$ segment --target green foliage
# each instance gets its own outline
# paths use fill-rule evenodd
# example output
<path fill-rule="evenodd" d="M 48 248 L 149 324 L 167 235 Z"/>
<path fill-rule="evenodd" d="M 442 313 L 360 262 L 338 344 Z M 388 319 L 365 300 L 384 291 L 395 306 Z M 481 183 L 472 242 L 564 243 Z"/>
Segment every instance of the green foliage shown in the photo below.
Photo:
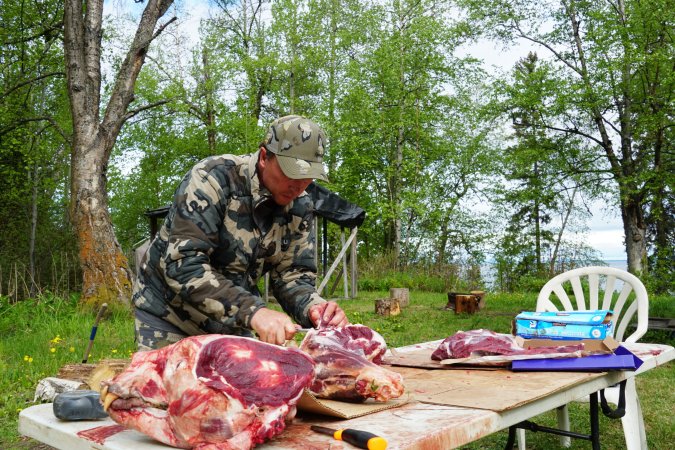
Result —
<path fill-rule="evenodd" d="M 653 291 L 672 292 L 675 169 L 672 156 L 673 65 L 672 10 L 666 1 L 627 4 L 625 21 L 607 3 L 575 3 L 583 38 L 581 50 L 572 45 L 569 14 L 560 3 L 460 0 L 458 15 L 448 4 L 428 1 L 281 0 L 273 2 L 215 2 L 211 16 L 200 24 L 200 41 L 191 49 L 175 44 L 188 41 L 172 25 L 154 41 L 139 77 L 131 106 L 136 112 L 122 129 L 106 173 L 110 210 L 118 241 L 128 251 L 149 235 L 145 210 L 167 205 L 180 178 L 194 162 L 214 153 L 248 153 L 256 149 L 271 118 L 292 112 L 313 117 L 328 131 L 329 189 L 366 209 L 368 218 L 359 231 L 358 257 L 372 260 L 394 252 L 391 274 L 366 273 L 360 280 L 364 288 L 385 288 L 390 281 L 427 290 L 480 284 L 478 280 L 460 282 L 431 267 L 462 267 L 460 279 L 491 256 L 498 260 L 502 289 L 535 289 L 539 278 L 597 258 L 569 235 L 584 230 L 588 200 L 603 195 L 609 207 L 635 202 L 636 223 L 646 223 L 650 275 L 642 276 Z M 68 224 L 71 120 L 64 85 L 60 23 L 63 4 L 51 1 L 24 4 L 2 3 L 0 101 L 0 293 L 12 291 L 17 299 L 32 291 L 75 289 L 79 282 L 76 245 Z M 520 32 L 545 43 L 496 80 L 482 69 L 481 55 L 466 55 L 463 48 L 477 38 L 498 38 L 508 47 L 519 40 L 512 25 L 518 23 Z M 129 27 L 112 20 L 104 28 L 104 100 L 110 94 L 110 76 L 121 63 L 119 52 Z M 597 127 L 602 123 L 609 129 L 610 150 Z M 333 249 L 340 238 L 333 231 L 328 238 Z M 583 71 L 578 64 L 582 57 L 588 62 Z M 413 282 L 404 272 L 415 271 Z"/>
<path fill-rule="evenodd" d="M 33 405 L 35 387 L 41 378 L 58 375 L 58 370 L 65 365 L 79 363 L 86 348 L 96 312 L 79 309 L 76 296 L 62 298 L 50 295 L 11 304 L 6 297 L 0 297 L 0 366 L 3 376 L 0 381 L 0 448 L 27 448 L 28 443 L 21 443 L 17 430 L 18 413 L 23 409 Z M 444 338 L 460 330 L 483 328 L 505 333 L 509 332 L 513 316 L 523 310 L 533 310 L 537 295 L 519 293 L 511 294 L 487 293 L 485 309 L 473 315 L 457 314 L 444 309 L 448 299 L 444 293 L 432 293 L 413 290 L 410 294 L 410 306 L 404 309 L 400 316 L 382 317 L 374 313 L 373 300 L 389 295 L 387 291 L 363 292 L 358 299 L 339 301 L 352 322 L 365 324 L 382 334 L 390 347 L 395 347 Z M 672 439 L 673 417 L 670 413 L 674 399 L 670 387 L 675 379 L 675 365 L 671 364 L 651 371 L 638 377 L 638 389 L 648 431 L 649 445 L 653 448 L 668 448 Z M 133 318 L 129 310 L 114 307 L 100 324 L 89 362 L 95 363 L 108 358 L 128 358 L 135 349 L 133 333 Z M 623 449 L 623 432 L 619 421 L 610 421 L 601 416 L 603 449 Z M 650 312 L 652 316 L 675 317 L 675 303 L 671 296 L 656 296 L 650 299 Z M 586 430 L 588 426 L 588 406 L 573 405 L 571 410 L 572 428 L 576 430 Z M 528 444 L 533 449 L 558 448 L 557 439 L 540 433 L 529 433 Z M 506 433 L 498 433 L 465 447 L 473 449 L 503 447 L 506 437 Z M 673 336 L 650 332 L 643 340 L 674 345 Z M 555 414 L 551 413 L 536 419 L 538 423 L 555 427 Z M 584 448 L 583 444 L 573 443 L 575 447 Z"/>
<path fill-rule="evenodd" d="M 366 291 L 387 291 L 391 288 L 406 288 L 423 292 L 436 292 L 441 293 L 455 291 L 461 292 L 486 288 L 485 284 L 482 280 L 480 274 L 472 276 L 470 267 L 456 264 L 426 265 L 422 264 L 403 266 L 397 265 L 393 254 L 359 261 L 359 268 L 358 289 Z"/>
<path fill-rule="evenodd" d="M 550 2 L 545 4 L 514 1 L 466 1 L 458 2 L 467 9 L 468 20 L 487 37 L 498 39 L 506 45 L 523 41 L 535 44 L 545 65 L 538 70 L 532 70 L 529 77 L 514 75 L 504 111 L 516 111 L 522 130 L 536 136 L 545 131 L 553 136 L 573 138 L 584 144 L 564 150 L 560 155 L 567 163 L 555 165 L 553 173 L 560 177 L 575 177 L 575 181 L 597 195 L 599 189 L 609 189 L 621 208 L 631 270 L 643 270 L 648 242 L 641 237 L 646 231 L 656 254 L 672 254 L 673 240 L 669 234 L 673 221 L 672 194 L 673 158 L 662 151 L 664 143 L 672 142 L 671 119 L 662 114 L 673 107 L 673 82 L 674 41 L 668 25 L 675 16 L 671 8 L 657 19 L 656 8 L 663 7 L 669 2 L 650 3 L 630 2 L 621 8 L 614 8 L 611 4 L 594 2 Z M 661 271 L 672 274 L 673 266 L 660 260 Z"/>
<path fill-rule="evenodd" d="M 0 448 L 18 448 L 17 423 L 18 413 L 24 408 L 33 404 L 34 393 L 38 382 L 43 378 L 57 375 L 60 368 L 68 364 L 81 363 L 97 311 L 88 311 L 78 308 L 78 297 L 74 295 L 64 298 L 48 294 L 36 298 L 28 299 L 17 303 L 11 302 L 9 298 L 0 296 L 0 370 L 3 375 L 0 384 Z M 133 321 L 130 311 L 113 306 L 99 326 L 95 342 L 89 361 L 94 363 L 107 358 L 128 358 L 135 349 L 133 338 Z"/>
<path fill-rule="evenodd" d="M 481 86 L 479 72 L 470 62 L 457 59 L 449 52 L 462 41 L 462 34 L 453 23 L 443 23 L 443 8 L 428 15 L 430 4 L 401 2 L 390 8 L 375 5 L 364 12 L 360 36 L 377 38 L 364 43 L 360 57 L 348 60 L 344 78 L 351 81 L 337 105 L 342 112 L 335 134 L 339 140 L 333 147 L 333 153 L 340 161 L 340 170 L 331 178 L 339 193 L 367 209 L 369 219 L 361 229 L 366 236 L 364 251 L 368 256 L 394 251 L 404 264 L 426 258 L 433 258 L 443 263 L 452 261 L 448 249 L 461 242 L 470 252 L 476 250 L 482 239 L 474 239 L 471 226 L 462 226 L 460 201 L 476 191 L 489 172 L 490 150 L 481 140 L 491 125 L 477 118 Z M 450 222 L 456 226 L 438 231 Z M 456 240 L 447 238 L 452 232 L 456 233 Z M 372 16 L 383 17 L 380 21 L 372 21 Z"/>
<path fill-rule="evenodd" d="M 73 241 L 67 218 L 68 168 L 63 162 L 68 160 L 70 126 L 67 112 L 68 106 L 63 77 L 63 50 L 60 44 L 61 3 L 52 1 L 16 5 L 3 2 L 0 7 L 0 21 L 3 25 L 0 31 L 0 59 L 2 63 L 0 74 L 0 222 L 3 228 L 0 238 L 0 293 L 10 293 L 14 299 L 32 295 L 48 286 L 57 289 L 57 278 L 71 278 L 68 270 L 56 271 L 55 262 L 73 261 Z"/>

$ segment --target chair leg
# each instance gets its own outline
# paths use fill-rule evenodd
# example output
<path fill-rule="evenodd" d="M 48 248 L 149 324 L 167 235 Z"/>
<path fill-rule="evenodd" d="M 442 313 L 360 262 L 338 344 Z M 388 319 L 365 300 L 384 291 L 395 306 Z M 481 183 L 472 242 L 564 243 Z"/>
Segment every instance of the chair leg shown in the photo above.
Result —
<path fill-rule="evenodd" d="M 628 378 L 625 390 L 626 402 L 626 414 L 621 418 L 626 444 L 626 450 L 647 450 L 647 444 L 643 418 L 639 401 L 635 387 L 635 378 Z"/>
<path fill-rule="evenodd" d="M 557 408 L 556 409 L 557 423 L 558 429 L 568 431 L 570 431 L 569 413 L 567 405 L 564 405 Z M 566 436 L 560 436 L 560 442 L 561 446 L 566 447 L 571 447 L 571 438 Z"/>
<path fill-rule="evenodd" d="M 526 438 L 525 431 L 527 430 L 520 428 L 519 427 L 516 431 L 517 440 L 518 444 L 518 450 L 526 450 Z"/>
<path fill-rule="evenodd" d="M 646 432 L 644 424 L 644 420 L 639 399 L 639 398 L 636 394 L 636 401 L 638 413 L 638 423 L 640 430 L 641 447 L 645 450 L 648 448 L 647 443 Z"/>

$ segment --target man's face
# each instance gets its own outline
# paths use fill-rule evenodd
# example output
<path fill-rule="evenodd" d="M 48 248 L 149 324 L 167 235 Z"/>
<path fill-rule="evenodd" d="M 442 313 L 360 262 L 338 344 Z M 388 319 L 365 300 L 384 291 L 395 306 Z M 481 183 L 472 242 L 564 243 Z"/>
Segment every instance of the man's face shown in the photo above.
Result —
<path fill-rule="evenodd" d="M 300 179 L 292 179 L 287 177 L 281 169 L 278 163 L 276 155 L 269 157 L 270 154 L 263 147 L 260 154 L 259 165 L 262 183 L 271 193 L 274 201 L 279 205 L 286 206 L 299 196 L 309 185 L 314 180 L 310 178 Z"/>

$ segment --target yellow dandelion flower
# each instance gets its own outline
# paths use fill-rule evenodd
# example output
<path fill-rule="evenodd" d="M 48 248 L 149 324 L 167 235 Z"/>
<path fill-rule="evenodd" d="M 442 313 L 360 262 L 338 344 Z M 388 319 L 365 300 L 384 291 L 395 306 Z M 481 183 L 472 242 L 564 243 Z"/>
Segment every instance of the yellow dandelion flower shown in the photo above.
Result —
<path fill-rule="evenodd" d="M 52 347 L 51 346 L 50 351 L 51 353 L 55 353 L 56 352 L 56 348 Z"/>
<path fill-rule="evenodd" d="M 71 353 L 75 352 L 75 349 L 72 345 L 69 349 L 70 354 Z"/>
<path fill-rule="evenodd" d="M 112 351 L 113 355 L 115 353 L 117 353 L 117 351 L 118 350 L 114 349 Z"/>
<path fill-rule="evenodd" d="M 28 355 L 24 355 L 24 361 L 28 361 L 29 357 Z"/>
<path fill-rule="evenodd" d="M 32 363 L 33 361 L 33 357 L 31 357 L 29 356 L 27 360 L 28 363 Z"/>
<path fill-rule="evenodd" d="M 51 340 L 50 339 L 50 343 L 56 344 L 60 343 L 63 339 L 59 336 L 61 335 L 57 335 L 56 337 Z"/>

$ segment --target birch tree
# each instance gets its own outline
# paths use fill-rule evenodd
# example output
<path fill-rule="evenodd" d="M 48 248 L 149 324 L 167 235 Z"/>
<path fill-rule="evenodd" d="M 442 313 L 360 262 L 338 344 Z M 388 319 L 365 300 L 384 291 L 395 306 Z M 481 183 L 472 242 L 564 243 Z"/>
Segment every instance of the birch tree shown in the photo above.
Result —
<path fill-rule="evenodd" d="M 95 305 L 105 302 L 129 302 L 132 276 L 128 267 L 128 262 L 116 238 L 109 215 L 106 172 L 110 155 L 118 135 L 125 122 L 136 114 L 155 105 L 149 104 L 130 107 L 134 98 L 134 87 L 151 43 L 174 19 L 159 23 L 173 2 L 172 0 L 147 0 L 132 42 L 115 76 L 115 81 L 106 104 L 102 106 L 101 50 L 103 31 L 103 0 L 65 0 L 64 31 L 65 64 L 73 127 L 71 166 L 71 193 L 70 216 L 78 241 L 80 262 L 83 275 L 82 302 Z"/>

